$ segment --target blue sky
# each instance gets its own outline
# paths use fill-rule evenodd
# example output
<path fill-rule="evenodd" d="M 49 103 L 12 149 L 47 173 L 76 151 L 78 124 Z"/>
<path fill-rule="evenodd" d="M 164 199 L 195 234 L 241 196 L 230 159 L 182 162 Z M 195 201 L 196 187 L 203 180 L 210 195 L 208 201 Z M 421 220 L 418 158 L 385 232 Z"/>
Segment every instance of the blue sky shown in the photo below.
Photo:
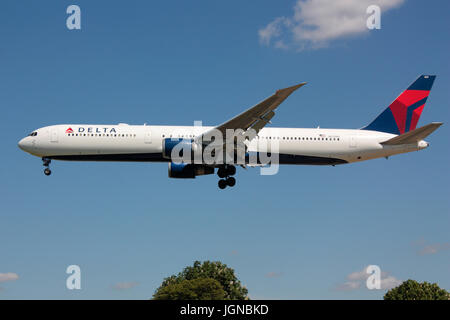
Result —
<path fill-rule="evenodd" d="M 197 260 L 219 260 L 233 267 L 253 298 L 292 299 L 380 299 L 385 291 L 364 289 L 344 290 L 349 275 L 373 263 L 398 280 L 412 279 L 435 282 L 450 291 L 450 257 L 448 228 L 450 224 L 449 173 L 449 114 L 450 87 L 448 1 L 397 1 L 397 6 L 382 13 L 382 29 L 325 39 L 318 49 L 303 39 L 294 40 L 284 28 L 278 36 L 288 40 L 287 49 L 262 42 L 257 33 L 278 17 L 293 17 L 295 1 L 222 2 L 214 1 L 76 1 L 82 12 L 82 30 L 69 31 L 66 27 L 66 7 L 75 2 L 63 1 L 44 2 L 3 0 L 0 12 L 0 88 L 2 147 L 0 222 L 0 274 L 15 273 L 19 278 L 0 282 L 0 299 L 148 299 L 164 278 Z M 337 167 L 284 166 L 276 176 L 259 176 L 259 170 L 238 170 L 236 187 L 219 191 L 216 176 L 200 177 L 194 180 L 173 180 L 167 178 L 167 164 L 99 163 L 52 162 L 52 177 L 43 176 L 41 160 L 19 150 L 16 143 L 33 129 L 59 123 L 112 123 L 189 125 L 200 119 L 206 125 L 215 125 L 237 114 L 281 88 L 303 81 L 309 82 L 279 107 L 273 126 L 300 127 L 357 128 L 366 125 L 421 73 L 438 75 L 419 124 L 442 120 L 445 124 L 428 139 L 432 146 L 425 151 Z M 82 271 L 82 289 L 70 291 L 65 288 L 67 265 L 78 264 Z M 113 289 L 120 283 L 131 284 L 128 289 Z"/>

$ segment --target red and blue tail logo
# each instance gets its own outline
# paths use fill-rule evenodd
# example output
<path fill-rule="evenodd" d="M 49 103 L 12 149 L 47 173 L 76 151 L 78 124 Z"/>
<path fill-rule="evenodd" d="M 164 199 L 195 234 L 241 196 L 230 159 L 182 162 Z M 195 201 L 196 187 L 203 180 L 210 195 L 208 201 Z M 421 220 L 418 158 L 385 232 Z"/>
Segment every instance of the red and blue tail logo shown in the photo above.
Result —
<path fill-rule="evenodd" d="M 380 131 L 399 135 L 415 129 L 425 105 L 436 76 L 432 75 L 422 75 L 393 101 L 375 120 L 363 129 L 368 130 Z"/>

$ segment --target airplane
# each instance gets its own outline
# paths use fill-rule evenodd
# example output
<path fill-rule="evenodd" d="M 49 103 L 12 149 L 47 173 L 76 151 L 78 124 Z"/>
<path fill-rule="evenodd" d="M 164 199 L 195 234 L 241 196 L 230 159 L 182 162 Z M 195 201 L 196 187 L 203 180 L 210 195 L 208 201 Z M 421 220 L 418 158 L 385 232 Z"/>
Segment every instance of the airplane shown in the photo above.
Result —
<path fill-rule="evenodd" d="M 215 174 L 215 168 L 220 179 L 218 185 L 221 190 L 235 185 L 236 157 L 232 157 L 232 161 L 224 161 L 222 154 L 215 158 L 218 161 L 194 161 L 189 154 L 195 150 L 205 150 L 206 146 L 214 140 L 207 134 L 214 131 L 224 135 L 229 130 L 240 130 L 241 134 L 253 132 L 244 139 L 245 156 L 240 164 L 243 168 L 267 165 L 259 160 L 261 154 L 275 152 L 279 164 L 302 165 L 337 165 L 363 161 L 421 150 L 428 147 L 429 143 L 423 140 L 443 124 L 436 121 L 416 129 L 436 75 L 421 75 L 369 124 L 359 129 L 287 128 L 265 127 L 270 123 L 278 106 L 296 90 L 306 84 L 305 82 L 286 88 L 278 90 L 271 96 L 244 112 L 216 127 L 193 126 L 130 125 L 123 123 L 116 125 L 90 124 L 64 124 L 48 126 L 36 129 L 18 142 L 19 148 L 35 156 L 42 158 L 45 176 L 52 174 L 49 166 L 52 160 L 88 161 L 168 162 L 168 174 L 170 178 L 193 178 L 197 176 Z M 182 144 L 189 161 L 174 161 L 173 152 L 178 145 Z M 256 155 L 256 161 L 250 162 L 250 155 Z M 222 152 L 229 153 L 222 141 Z M 228 145 L 236 142 L 224 141 Z"/>

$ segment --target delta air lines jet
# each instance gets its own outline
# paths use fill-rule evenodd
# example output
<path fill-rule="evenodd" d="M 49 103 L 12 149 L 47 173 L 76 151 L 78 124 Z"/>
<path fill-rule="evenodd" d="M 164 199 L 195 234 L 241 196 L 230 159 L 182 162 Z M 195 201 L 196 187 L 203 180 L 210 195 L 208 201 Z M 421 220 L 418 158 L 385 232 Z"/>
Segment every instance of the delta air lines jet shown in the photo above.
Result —
<path fill-rule="evenodd" d="M 45 176 L 51 174 L 49 167 L 51 160 L 92 161 L 119 161 L 168 162 L 169 178 L 194 178 L 199 175 L 214 174 L 216 168 L 220 179 L 218 184 L 221 189 L 235 185 L 236 164 L 243 167 L 264 165 L 261 154 L 266 153 L 272 157 L 276 156 L 278 164 L 304 165 L 336 165 L 362 161 L 415 151 L 427 148 L 429 144 L 424 139 L 443 124 L 437 121 L 418 128 L 416 127 L 435 79 L 435 75 L 422 75 L 395 99 L 382 113 L 366 126 L 360 129 L 286 128 L 265 127 L 275 115 L 276 108 L 291 94 L 306 83 L 279 90 L 266 99 L 244 112 L 216 127 L 131 125 L 121 123 L 117 125 L 87 124 L 65 124 L 49 126 L 37 129 L 21 140 L 17 145 L 23 150 L 35 156 L 42 158 Z M 245 137 L 243 162 L 237 163 L 235 157 L 231 157 L 231 161 L 224 161 L 224 157 L 212 153 L 216 161 L 204 161 L 202 155 L 195 162 L 190 154 L 201 150 L 200 155 L 212 143 L 211 132 L 222 134 L 224 141 L 221 145 L 236 147 L 236 136 L 229 138 L 226 134 L 230 129 Z M 187 158 L 181 161 L 174 161 L 173 151 L 181 145 Z M 229 152 L 228 147 L 223 147 L 224 154 Z"/>

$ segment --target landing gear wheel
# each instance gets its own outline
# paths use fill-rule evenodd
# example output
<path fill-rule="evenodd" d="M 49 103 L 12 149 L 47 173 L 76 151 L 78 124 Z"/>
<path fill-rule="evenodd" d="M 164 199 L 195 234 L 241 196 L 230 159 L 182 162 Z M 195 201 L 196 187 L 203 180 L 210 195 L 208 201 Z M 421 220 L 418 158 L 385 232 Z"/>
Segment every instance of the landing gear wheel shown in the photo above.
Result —
<path fill-rule="evenodd" d="M 226 179 L 226 182 L 228 186 L 233 187 L 236 183 L 236 179 L 234 177 L 230 177 Z"/>
<path fill-rule="evenodd" d="M 219 177 L 220 178 L 225 178 L 227 176 L 226 172 L 223 168 L 219 168 L 217 174 Z"/>
<path fill-rule="evenodd" d="M 50 163 L 51 163 L 51 159 L 46 158 L 42 158 L 43 164 L 43 166 L 48 167 L 49 167 Z"/>
<path fill-rule="evenodd" d="M 232 176 L 237 173 L 236 172 L 236 167 L 233 165 L 228 164 L 222 166 L 218 168 L 217 174 L 221 179 L 218 183 L 220 189 L 225 189 L 227 185 L 228 186 L 233 187 L 236 183 L 236 179 Z"/>
<path fill-rule="evenodd" d="M 223 179 L 222 179 L 218 181 L 218 185 L 220 189 L 225 189 L 227 185 L 227 181 Z"/>
<path fill-rule="evenodd" d="M 235 175 L 236 171 L 236 167 L 232 165 L 228 165 L 226 171 L 228 176 L 232 176 Z"/>
<path fill-rule="evenodd" d="M 51 174 L 51 170 L 49 168 L 50 162 L 51 164 L 51 159 L 49 159 L 44 157 L 42 158 L 43 164 L 44 168 L 45 166 L 44 173 L 47 177 L 48 176 Z"/>

